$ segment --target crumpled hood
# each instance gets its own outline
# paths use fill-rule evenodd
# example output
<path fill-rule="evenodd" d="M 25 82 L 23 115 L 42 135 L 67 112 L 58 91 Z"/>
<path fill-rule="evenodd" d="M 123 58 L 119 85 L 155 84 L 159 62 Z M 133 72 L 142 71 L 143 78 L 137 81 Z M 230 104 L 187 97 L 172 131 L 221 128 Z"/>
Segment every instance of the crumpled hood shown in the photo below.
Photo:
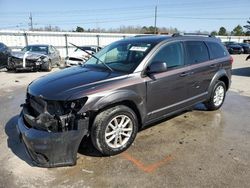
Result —
<path fill-rule="evenodd" d="M 85 56 L 89 56 L 88 55 L 86 52 L 82 51 L 75 51 L 71 53 L 67 56 L 70 57 L 71 57 L 75 58 L 84 59 Z"/>
<path fill-rule="evenodd" d="M 17 58 L 23 59 L 23 58 L 25 54 L 26 53 L 26 59 L 30 59 L 35 60 L 41 57 L 46 57 L 46 55 L 38 53 L 31 52 L 21 52 L 23 51 L 17 52 L 17 51 L 15 52 L 11 52 L 11 56 Z"/>
<path fill-rule="evenodd" d="M 84 92 L 90 89 L 94 90 L 97 85 L 103 84 L 108 81 L 108 79 L 124 75 L 123 74 L 114 72 L 104 71 L 96 69 L 83 67 L 81 66 L 76 67 L 68 68 L 42 77 L 34 81 L 29 85 L 28 89 L 28 93 L 34 96 L 40 96 L 45 99 L 50 100 L 67 100 L 73 98 L 80 93 L 83 98 L 84 96 Z"/>

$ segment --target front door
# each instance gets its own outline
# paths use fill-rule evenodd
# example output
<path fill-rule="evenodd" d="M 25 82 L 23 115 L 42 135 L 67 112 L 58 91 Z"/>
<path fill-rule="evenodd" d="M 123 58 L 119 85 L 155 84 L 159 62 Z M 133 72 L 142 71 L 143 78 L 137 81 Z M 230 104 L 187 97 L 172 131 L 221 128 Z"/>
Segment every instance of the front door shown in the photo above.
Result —
<path fill-rule="evenodd" d="M 182 42 L 175 42 L 164 45 L 160 48 L 156 54 L 152 59 L 149 64 L 160 62 L 164 62 L 167 63 L 167 71 L 162 73 L 157 73 L 149 75 L 147 82 L 147 108 L 149 120 L 154 119 L 160 117 L 165 114 L 175 111 L 181 108 L 185 105 L 185 101 L 188 97 L 187 92 L 188 92 L 187 83 L 187 78 L 189 74 L 189 68 L 184 66 L 184 48 Z"/>

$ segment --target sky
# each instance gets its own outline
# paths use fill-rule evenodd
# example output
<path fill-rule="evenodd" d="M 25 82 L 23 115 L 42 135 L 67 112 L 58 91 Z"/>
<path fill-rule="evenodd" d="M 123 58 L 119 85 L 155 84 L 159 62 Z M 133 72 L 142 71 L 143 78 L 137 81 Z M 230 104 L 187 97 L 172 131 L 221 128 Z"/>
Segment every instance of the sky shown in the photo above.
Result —
<path fill-rule="evenodd" d="M 50 25 L 59 27 L 64 30 L 74 30 L 78 25 L 85 29 L 90 28 L 118 28 L 121 26 L 147 26 L 154 25 L 154 15 L 155 6 L 157 5 L 157 27 L 176 28 L 181 31 L 189 32 L 200 31 L 208 31 L 219 30 L 219 27 L 223 26 L 229 31 L 239 24 L 243 27 L 250 18 L 250 0 L 180 0 L 176 1 L 162 0 L 79 0 L 41 0 L 37 1 L 33 0 L 0 0 L 0 29 L 10 30 L 11 29 L 29 29 L 29 16 L 32 12 L 33 26 L 38 28 Z"/>

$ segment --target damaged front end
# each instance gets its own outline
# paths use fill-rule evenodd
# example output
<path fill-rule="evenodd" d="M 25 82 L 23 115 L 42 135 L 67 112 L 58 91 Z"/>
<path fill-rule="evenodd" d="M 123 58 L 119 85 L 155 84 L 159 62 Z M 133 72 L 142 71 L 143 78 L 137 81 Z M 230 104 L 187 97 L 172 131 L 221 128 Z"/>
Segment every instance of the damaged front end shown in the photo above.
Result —
<path fill-rule="evenodd" d="M 9 56 L 7 65 L 7 69 L 10 70 L 20 71 L 23 70 L 32 70 L 30 71 L 39 70 L 45 70 L 49 62 L 49 59 L 47 55 L 40 54 L 36 53 L 34 53 L 27 51 L 29 52 L 12 52 L 11 56 Z"/>
<path fill-rule="evenodd" d="M 21 140 L 24 142 L 26 149 L 28 153 L 37 166 L 46 167 L 50 167 L 71 165 L 75 165 L 78 148 L 83 137 L 88 134 L 89 116 L 87 113 L 80 113 L 80 110 L 87 100 L 87 98 L 83 98 L 78 100 L 65 102 L 63 101 L 54 101 L 46 100 L 38 96 L 33 96 L 28 94 L 18 121 L 18 129 Z"/>

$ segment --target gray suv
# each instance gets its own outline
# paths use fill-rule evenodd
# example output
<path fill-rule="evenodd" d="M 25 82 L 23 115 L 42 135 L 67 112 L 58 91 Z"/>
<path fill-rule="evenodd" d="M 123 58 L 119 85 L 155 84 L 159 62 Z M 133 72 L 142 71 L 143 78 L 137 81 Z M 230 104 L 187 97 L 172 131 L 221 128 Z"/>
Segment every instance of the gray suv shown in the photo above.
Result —
<path fill-rule="evenodd" d="M 50 167 L 76 164 L 76 156 L 80 143 L 84 137 L 90 137 L 95 148 L 105 155 L 115 155 L 125 150 L 131 145 L 135 138 L 138 130 L 145 126 L 178 112 L 182 111 L 198 103 L 204 103 L 208 110 L 218 110 L 222 105 L 231 81 L 231 69 L 233 60 L 219 40 L 214 37 L 173 35 L 175 36 L 140 36 L 125 39 L 111 44 L 92 56 L 85 64 L 56 72 L 43 77 L 32 82 L 27 89 L 27 98 L 19 118 L 17 128 L 21 139 L 24 143 L 31 158 L 38 166 Z"/>

